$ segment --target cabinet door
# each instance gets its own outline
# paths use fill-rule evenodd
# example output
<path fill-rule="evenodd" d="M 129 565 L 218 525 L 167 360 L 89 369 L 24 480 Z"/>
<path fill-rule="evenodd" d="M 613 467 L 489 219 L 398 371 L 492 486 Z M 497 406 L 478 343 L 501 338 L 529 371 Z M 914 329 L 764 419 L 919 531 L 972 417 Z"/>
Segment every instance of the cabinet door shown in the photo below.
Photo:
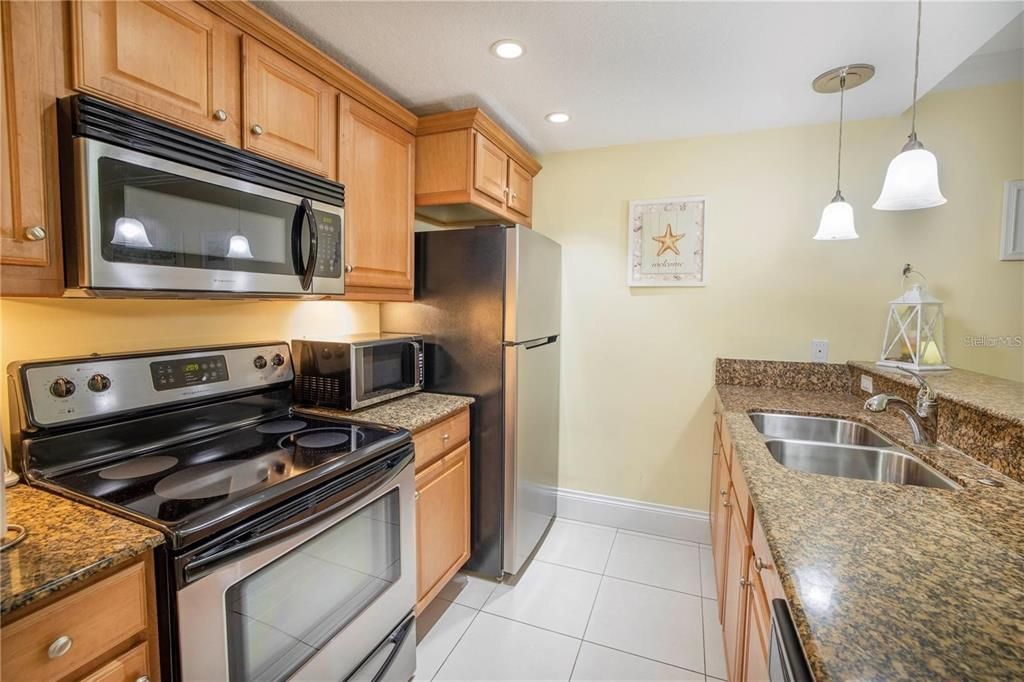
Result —
<path fill-rule="evenodd" d="M 470 541 L 470 513 L 469 444 L 457 449 L 416 476 L 417 520 L 417 562 L 418 566 L 417 613 L 428 603 L 427 596 L 453 575 L 469 559 Z"/>
<path fill-rule="evenodd" d="M 72 30 L 72 85 L 77 90 L 98 95 L 234 145 L 239 144 L 240 104 L 239 31 L 193 2 L 145 0 L 132 2 L 71 2 Z"/>
<path fill-rule="evenodd" d="M 745 627 L 747 604 L 748 582 L 747 570 L 750 559 L 750 545 L 741 516 L 733 511 L 730 515 L 726 573 L 724 590 L 720 595 L 724 598 L 723 629 L 725 654 L 729 679 L 735 682 L 742 682 Z M 730 492 L 731 502 L 734 508 L 737 504 L 735 495 Z"/>
<path fill-rule="evenodd" d="M 509 158 L 508 165 L 508 186 L 509 190 L 508 203 L 508 208 L 511 214 L 525 222 L 529 223 L 532 212 L 532 176 L 517 163 Z"/>
<path fill-rule="evenodd" d="M 413 262 L 414 164 L 415 137 L 362 104 L 340 94 L 339 99 L 340 123 L 339 179 L 345 186 L 345 240 L 346 286 L 370 287 L 411 290 Z"/>
<path fill-rule="evenodd" d="M 716 489 L 713 493 L 711 504 L 716 506 L 717 512 L 714 533 L 712 537 L 712 548 L 719 609 L 719 621 L 723 620 L 726 592 L 726 575 L 729 558 L 729 533 L 730 529 L 732 505 L 730 501 L 731 489 L 728 461 L 725 456 L 724 451 L 720 450 L 717 459 L 718 472 Z"/>
<path fill-rule="evenodd" d="M 335 177 L 333 164 L 336 130 L 336 91 L 321 79 L 249 36 L 243 36 L 243 146 L 247 149 L 321 175 Z"/>
<path fill-rule="evenodd" d="M 769 681 L 768 666 L 768 653 L 770 630 L 770 613 L 764 588 L 756 573 L 752 559 L 747 571 L 751 581 L 748 587 L 748 602 L 746 618 L 745 653 L 743 664 L 743 679 L 747 682 L 765 682 Z"/>
<path fill-rule="evenodd" d="M 488 196 L 504 207 L 508 185 L 507 173 L 508 169 L 508 157 L 502 149 L 478 132 L 475 134 L 474 157 L 474 188 Z"/>
<path fill-rule="evenodd" d="M 57 42 L 60 38 L 59 5 L 55 3 L 1 2 L 0 7 L 0 263 L 4 264 L 1 290 L 4 295 L 59 295 L 63 288 L 60 253 L 60 230 L 56 181 L 55 115 Z"/>

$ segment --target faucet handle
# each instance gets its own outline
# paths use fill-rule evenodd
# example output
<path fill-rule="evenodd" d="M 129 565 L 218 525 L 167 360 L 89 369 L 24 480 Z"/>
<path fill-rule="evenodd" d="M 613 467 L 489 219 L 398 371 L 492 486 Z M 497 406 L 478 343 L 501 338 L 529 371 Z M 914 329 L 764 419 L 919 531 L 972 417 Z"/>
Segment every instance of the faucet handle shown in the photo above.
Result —
<path fill-rule="evenodd" d="M 923 401 L 934 402 L 936 399 L 936 394 L 922 375 L 917 372 L 899 366 L 898 369 L 910 375 L 916 379 L 919 385 L 919 389 L 917 397 L 919 401 Z"/>

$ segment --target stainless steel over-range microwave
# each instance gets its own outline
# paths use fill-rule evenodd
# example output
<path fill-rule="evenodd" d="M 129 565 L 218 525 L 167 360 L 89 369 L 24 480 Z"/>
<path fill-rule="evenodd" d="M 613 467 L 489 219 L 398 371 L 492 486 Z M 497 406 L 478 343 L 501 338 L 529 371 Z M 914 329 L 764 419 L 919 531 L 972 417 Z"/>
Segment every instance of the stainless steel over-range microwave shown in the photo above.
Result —
<path fill-rule="evenodd" d="M 66 279 L 69 295 L 201 297 L 316 297 L 344 293 L 344 187 L 336 182 L 253 155 L 91 97 L 76 95 L 60 101 L 60 148 Z"/>
<path fill-rule="evenodd" d="M 424 382 L 424 343 L 422 337 L 402 334 L 364 334 L 326 341 L 308 340 L 292 340 L 292 354 L 295 371 L 294 393 L 296 401 L 310 405 L 330 406 L 347 410 L 356 410 L 421 390 Z"/>

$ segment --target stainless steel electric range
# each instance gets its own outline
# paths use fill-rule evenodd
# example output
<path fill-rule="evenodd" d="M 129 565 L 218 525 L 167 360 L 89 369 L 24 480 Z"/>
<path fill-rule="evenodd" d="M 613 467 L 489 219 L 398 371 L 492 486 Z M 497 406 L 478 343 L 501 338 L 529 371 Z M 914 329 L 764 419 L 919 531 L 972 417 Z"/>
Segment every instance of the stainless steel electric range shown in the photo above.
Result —
<path fill-rule="evenodd" d="M 287 343 L 269 343 L 13 363 L 8 372 L 18 432 L 14 440 L 16 464 L 30 483 L 162 530 L 168 540 L 157 556 L 163 676 L 169 680 L 410 679 L 415 670 L 415 554 L 413 449 L 408 431 L 305 416 L 291 411 L 292 366 Z"/>

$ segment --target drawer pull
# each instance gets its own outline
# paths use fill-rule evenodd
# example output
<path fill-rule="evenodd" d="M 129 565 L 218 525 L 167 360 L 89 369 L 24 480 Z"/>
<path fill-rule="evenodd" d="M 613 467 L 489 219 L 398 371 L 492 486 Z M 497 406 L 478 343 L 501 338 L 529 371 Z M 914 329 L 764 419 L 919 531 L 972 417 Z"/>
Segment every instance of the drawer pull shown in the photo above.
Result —
<path fill-rule="evenodd" d="M 251 131 L 253 135 L 258 136 L 263 134 L 264 130 L 259 124 L 256 124 L 251 127 Z"/>
<path fill-rule="evenodd" d="M 443 442 L 447 442 L 448 441 L 450 437 L 448 433 L 443 433 L 442 436 L 442 440 Z"/>
<path fill-rule="evenodd" d="M 727 499 L 723 499 L 722 504 L 723 507 L 729 507 L 732 505 L 731 504 Z"/>
<path fill-rule="evenodd" d="M 213 113 L 213 118 L 218 121 L 222 122 L 227 120 L 228 116 L 226 111 L 222 109 L 218 109 Z"/>
<path fill-rule="evenodd" d="M 745 578 L 746 577 L 741 577 L 739 580 L 739 585 L 741 589 L 744 589 L 750 585 L 750 581 Z"/>
<path fill-rule="evenodd" d="M 755 556 L 754 560 L 754 564 L 755 568 L 758 572 L 762 571 L 767 565 L 760 557 Z"/>
<path fill-rule="evenodd" d="M 49 659 L 56 659 L 66 654 L 72 648 L 73 640 L 69 636 L 63 635 L 53 641 L 48 648 L 47 652 Z"/>
<path fill-rule="evenodd" d="M 414 500 L 418 500 L 420 497 L 420 491 L 416 491 L 414 494 Z"/>
<path fill-rule="evenodd" d="M 353 271 L 353 267 L 351 264 L 347 263 L 344 266 L 344 270 L 346 273 L 350 273 Z"/>
<path fill-rule="evenodd" d="M 142 675 L 136 679 L 136 682 L 150 682 L 150 678 L 146 675 Z"/>

